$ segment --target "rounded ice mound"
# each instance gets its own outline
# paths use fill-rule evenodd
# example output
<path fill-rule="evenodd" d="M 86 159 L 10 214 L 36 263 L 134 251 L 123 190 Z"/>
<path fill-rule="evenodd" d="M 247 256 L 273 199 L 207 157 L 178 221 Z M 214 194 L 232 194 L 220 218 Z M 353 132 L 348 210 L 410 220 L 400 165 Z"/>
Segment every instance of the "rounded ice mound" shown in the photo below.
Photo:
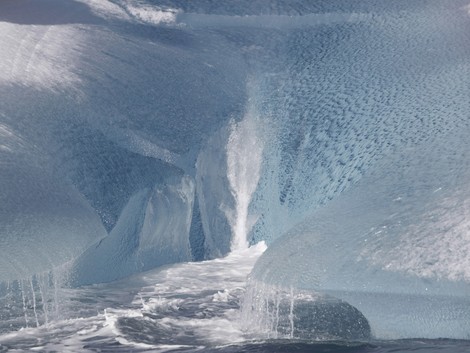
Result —
<path fill-rule="evenodd" d="M 267 285 L 252 279 L 249 284 L 242 306 L 242 313 L 244 328 L 248 335 L 253 334 L 256 338 L 262 337 L 280 339 L 295 339 L 315 341 L 334 340 L 344 340 L 348 341 L 357 340 L 362 341 L 370 339 L 371 332 L 369 323 L 360 311 L 346 302 L 333 297 L 309 290 L 296 290 L 279 286 Z"/>
<path fill-rule="evenodd" d="M 300 301 L 296 303 L 295 308 L 293 312 L 298 323 L 295 328 L 294 333 L 294 337 L 298 336 L 304 339 L 313 340 L 366 340 L 370 338 L 370 327 L 368 321 L 360 311 L 353 306 L 344 301 L 331 297 L 325 297 L 320 300 L 314 301 Z"/>
<path fill-rule="evenodd" d="M 381 165 L 356 185 L 313 213 L 270 246 L 257 263 L 252 273 L 254 279 L 266 285 L 301 290 L 312 290 L 341 299 L 357 308 L 369 322 L 374 337 L 381 339 L 414 338 L 418 337 L 467 339 L 470 322 L 469 299 L 470 285 L 469 260 L 469 183 L 470 169 L 467 149 L 462 145 L 466 129 L 440 137 L 383 161 Z M 270 291 L 265 291 L 261 296 L 269 296 Z"/>

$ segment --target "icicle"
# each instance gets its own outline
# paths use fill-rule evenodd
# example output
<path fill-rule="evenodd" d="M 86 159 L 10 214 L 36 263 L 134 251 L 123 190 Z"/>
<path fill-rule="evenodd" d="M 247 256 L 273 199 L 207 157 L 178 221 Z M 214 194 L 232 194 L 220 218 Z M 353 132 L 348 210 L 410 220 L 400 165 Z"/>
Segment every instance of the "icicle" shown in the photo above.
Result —
<path fill-rule="evenodd" d="M 46 297 L 43 284 L 41 284 L 42 280 L 40 276 L 37 277 L 39 292 L 41 297 L 42 307 L 44 314 L 44 318 L 46 326 L 47 325 L 49 321 L 48 320 L 47 299 L 47 297 Z"/>
<path fill-rule="evenodd" d="M 25 324 L 27 328 L 28 327 L 29 323 L 27 312 L 25 295 L 24 294 L 23 280 L 18 280 L 19 285 L 22 297 L 23 311 L 25 320 Z"/>
<path fill-rule="evenodd" d="M 39 327 L 39 322 L 36 307 L 36 299 L 33 282 L 33 277 L 31 277 L 30 280 L 30 284 L 32 293 L 33 307 L 34 317 L 35 315 L 36 326 Z"/>
<path fill-rule="evenodd" d="M 52 273 L 52 277 L 54 289 L 54 305 L 55 315 L 55 319 L 58 319 L 59 317 L 59 300 L 58 287 L 59 289 L 58 278 L 57 274 L 54 270 Z"/>
<path fill-rule="evenodd" d="M 289 337 L 289 338 L 293 339 L 294 337 L 294 312 L 293 314 L 294 308 L 294 293 L 292 285 L 290 288 L 290 307 L 289 318 L 291 331 Z"/>
<path fill-rule="evenodd" d="M 277 339 L 279 335 L 279 322 L 280 318 L 279 317 L 280 307 L 281 297 L 279 292 L 276 292 L 276 318 L 275 329 L 273 330 L 275 334 L 275 338 Z"/>

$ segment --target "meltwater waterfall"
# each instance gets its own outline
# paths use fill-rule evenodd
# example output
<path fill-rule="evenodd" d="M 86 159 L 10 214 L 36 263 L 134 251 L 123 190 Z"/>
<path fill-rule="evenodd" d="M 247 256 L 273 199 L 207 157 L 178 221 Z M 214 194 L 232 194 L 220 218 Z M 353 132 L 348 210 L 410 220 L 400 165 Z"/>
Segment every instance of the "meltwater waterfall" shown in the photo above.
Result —
<path fill-rule="evenodd" d="M 470 351 L 470 145 L 470 31 L 469 0 L 327 0 L 192 1 L 170 0 L 0 0 L 0 351 L 114 351 L 165 351 L 210 352 L 323 350 L 365 352 L 422 349 L 444 352 Z"/>
<path fill-rule="evenodd" d="M 256 190 L 259 181 L 261 170 L 263 143 L 262 137 L 258 131 L 260 122 L 255 115 L 255 112 L 249 110 L 242 121 L 238 123 L 232 123 L 227 148 L 227 170 L 230 187 L 231 192 L 235 200 L 235 209 L 226 211 L 232 230 L 232 235 L 231 250 L 242 250 L 248 248 L 248 241 L 247 237 L 255 222 L 256 218 L 249 216 L 249 207 L 253 194 Z M 249 109 L 254 110 L 251 106 Z"/>

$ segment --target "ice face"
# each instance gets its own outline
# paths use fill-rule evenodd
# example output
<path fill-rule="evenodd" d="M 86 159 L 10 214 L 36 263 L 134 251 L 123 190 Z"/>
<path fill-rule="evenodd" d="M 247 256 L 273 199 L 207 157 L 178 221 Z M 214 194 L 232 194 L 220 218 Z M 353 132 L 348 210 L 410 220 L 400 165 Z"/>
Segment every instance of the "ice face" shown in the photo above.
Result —
<path fill-rule="evenodd" d="M 296 299 L 304 292 L 323 299 L 332 297 L 356 307 L 370 324 L 372 335 L 378 338 L 441 337 L 468 338 L 469 313 L 467 309 L 469 288 L 468 267 L 468 149 L 467 145 L 469 100 L 460 95 L 469 95 L 467 77 L 460 74 L 468 71 L 464 50 L 469 22 L 461 3 L 453 8 L 434 6 L 402 15 L 387 11 L 354 24 L 292 31 L 285 60 L 288 73 L 267 79 L 261 92 L 277 134 L 265 147 L 264 171 L 251 208 L 262 215 L 252 234 L 256 239 L 275 240 L 255 266 L 245 303 L 247 331 L 257 327 L 257 334 L 265 337 L 306 338 L 315 333 L 302 318 L 295 315 L 295 303 L 306 306 L 305 299 Z M 337 332 L 327 330 L 326 335 L 341 337 Z M 319 304 L 314 298 L 311 302 L 313 312 Z M 294 310 L 284 308 L 290 300 Z M 329 314 L 336 314 L 334 304 Z M 282 52 L 276 59 L 283 61 Z"/>
<path fill-rule="evenodd" d="M 0 124 L 1 143 L 0 148 L 0 180 L 2 186 L 0 190 L 0 212 L 1 216 L 0 231 L 2 235 L 2 245 L 0 249 L 0 281 L 10 280 L 27 277 L 33 273 L 45 271 L 75 259 L 80 253 L 94 242 L 106 236 L 106 232 L 99 218 L 80 193 L 69 183 L 56 177 L 48 167 L 47 160 L 36 147 L 23 138 L 20 134 L 5 124 Z"/>
<path fill-rule="evenodd" d="M 66 7 L 59 1 L 14 3 L 9 1 L 1 4 L 0 27 L 4 35 L 1 40 L 0 107 L 0 140 L 1 181 L 0 205 L 2 266 L 0 280 L 28 277 L 38 272 L 46 271 L 80 257 L 75 267 L 77 283 L 110 280 L 163 263 L 192 259 L 188 238 L 191 233 L 198 244 L 205 242 L 201 230 L 190 230 L 193 208 L 204 210 L 205 206 L 195 205 L 196 163 L 201 144 L 226 126 L 233 116 L 240 118 L 245 98 L 245 69 L 241 56 L 226 39 L 213 33 L 196 33 L 177 27 L 147 25 L 122 7 L 105 2 L 70 2 Z M 93 255 L 85 264 L 102 270 L 84 273 L 82 262 L 88 255 L 84 251 L 91 246 Z M 113 251 L 129 262 L 118 266 L 111 260 Z M 226 253 L 221 244 L 207 254 Z M 204 250 L 198 250 L 200 258 L 205 257 Z M 26 5 L 36 16 L 24 10 Z"/>
<path fill-rule="evenodd" d="M 190 230 L 195 193 L 194 184 L 190 178 L 184 177 L 174 180 L 165 180 L 165 185 L 156 185 L 151 189 L 145 189 L 138 192 L 130 198 L 111 233 L 96 246 L 89 249 L 75 262 L 73 284 L 78 285 L 107 282 L 127 276 L 132 273 L 141 272 L 164 264 L 191 260 L 191 254 L 188 234 Z"/>
<path fill-rule="evenodd" d="M 458 4 L 454 9 L 435 4 L 425 10 L 412 7 L 405 17 L 384 9 L 373 16 L 354 23 L 343 23 L 317 28 L 304 28 L 288 31 L 288 42 L 276 48 L 276 68 L 280 68 L 277 74 L 266 77 L 259 89 L 260 100 L 265 102 L 264 109 L 275 132 L 265 147 L 264 171 L 252 205 L 253 210 L 261 215 L 253 234 L 256 239 L 273 240 L 301 221 L 315 208 L 333 199 L 372 170 L 381 159 L 397 150 L 405 150 L 449 129 L 449 125 L 467 127 L 468 85 L 460 74 L 469 70 L 465 58 L 467 50 L 463 43 L 467 40 L 468 19 Z"/>
<path fill-rule="evenodd" d="M 343 300 L 359 309 L 369 322 L 373 334 L 378 338 L 445 337 L 468 338 L 467 328 L 470 321 L 468 311 L 464 309 L 469 303 L 470 278 L 468 258 L 469 245 L 468 198 L 470 166 L 468 162 L 468 152 L 463 152 L 462 145 L 468 132 L 453 132 L 440 140 L 434 139 L 430 143 L 383 162 L 378 170 L 313 214 L 274 243 L 257 263 L 252 273 L 253 297 L 263 297 L 261 283 L 279 287 L 281 292 L 288 293 L 290 288 L 297 290 L 311 290 L 316 293 L 329 295 Z M 263 317 L 267 314 L 257 302 L 247 308 L 249 317 Z"/>

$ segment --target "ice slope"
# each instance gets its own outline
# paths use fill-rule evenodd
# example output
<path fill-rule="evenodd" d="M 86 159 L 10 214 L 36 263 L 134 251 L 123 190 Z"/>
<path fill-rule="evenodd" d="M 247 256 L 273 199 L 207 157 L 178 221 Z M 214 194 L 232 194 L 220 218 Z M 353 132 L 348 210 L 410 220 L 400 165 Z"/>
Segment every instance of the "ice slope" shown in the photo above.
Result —
<path fill-rule="evenodd" d="M 133 195 L 123 210 L 121 216 L 110 234 L 95 247 L 89 249 L 77 260 L 73 271 L 74 275 L 73 284 L 99 283 L 117 279 L 153 268 L 157 264 L 181 262 L 191 259 L 191 251 L 188 239 L 195 194 L 194 189 L 194 183 L 187 177 L 172 182 L 168 181 L 166 185 L 156 186 L 152 189 L 145 189 Z"/>
<path fill-rule="evenodd" d="M 70 261 L 79 255 L 85 248 L 106 235 L 105 229 L 94 211 L 79 192 L 69 183 L 56 177 L 49 168 L 50 164 L 42 151 L 2 121 L 0 125 L 0 176 L 1 184 L 0 197 L 2 201 L 0 205 L 1 222 L 0 227 L 1 240 L 0 255 L 0 281 L 10 280 L 27 277 L 32 273 L 41 272 Z"/>
<path fill-rule="evenodd" d="M 442 140 L 408 149 L 383 163 L 379 169 L 296 226 L 271 245 L 252 271 L 251 291 L 247 297 L 245 309 L 247 317 L 266 330 L 262 334 L 274 335 L 282 333 L 282 329 L 267 325 L 273 312 L 266 311 L 268 303 L 278 300 L 275 293 L 289 297 L 295 302 L 300 293 L 313 293 L 314 298 L 297 300 L 299 305 L 315 306 L 317 301 L 322 302 L 321 294 L 341 299 L 359 309 L 368 321 L 375 338 L 388 339 L 419 337 L 433 338 L 437 337 L 468 338 L 470 278 L 469 267 L 469 205 L 468 184 L 470 168 L 467 149 L 462 148 L 469 133 L 468 129 L 444 135 Z M 300 330 L 304 324 L 299 317 L 296 323 Z"/>

